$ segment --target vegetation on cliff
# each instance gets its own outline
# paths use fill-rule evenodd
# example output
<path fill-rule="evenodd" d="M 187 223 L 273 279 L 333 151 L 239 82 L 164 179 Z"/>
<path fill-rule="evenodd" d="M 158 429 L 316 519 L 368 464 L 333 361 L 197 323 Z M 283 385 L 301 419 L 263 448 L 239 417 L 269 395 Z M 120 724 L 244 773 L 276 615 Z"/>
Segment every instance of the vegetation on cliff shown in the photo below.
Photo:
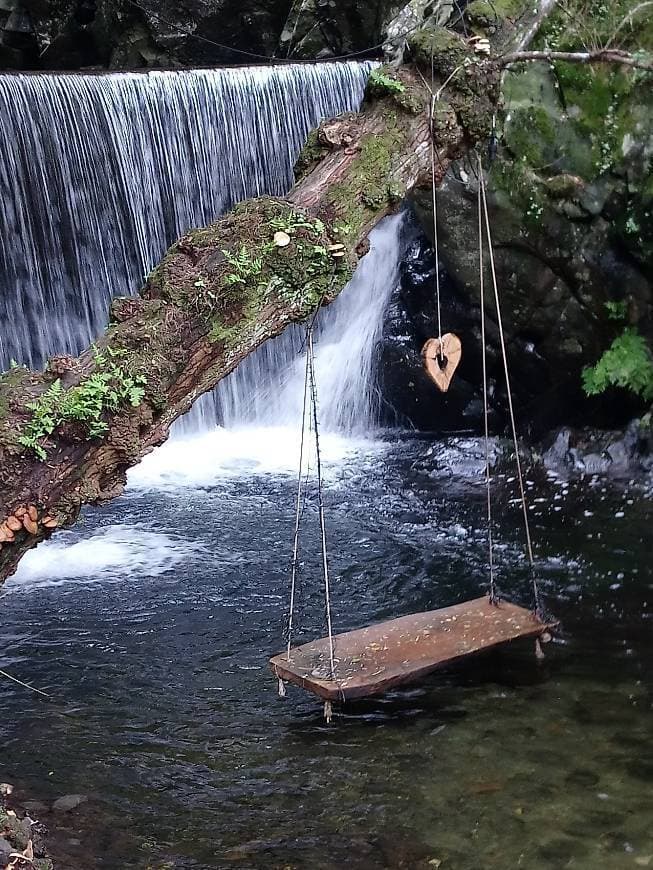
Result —
<path fill-rule="evenodd" d="M 591 395 L 618 383 L 640 397 L 648 395 L 653 334 L 653 40 L 651 8 L 632 0 L 608 4 L 594 0 L 561 0 L 544 21 L 533 46 L 536 62 L 510 63 L 502 83 L 503 110 L 497 115 L 498 154 L 490 173 L 492 223 L 503 303 L 511 315 L 507 326 L 512 356 L 518 368 L 531 376 L 516 380 L 517 400 L 531 407 L 534 381 L 539 396 L 547 397 L 554 414 L 575 407 L 582 396 L 583 370 L 612 348 L 607 367 L 613 377 L 594 380 Z M 464 160 L 446 179 L 440 195 L 441 254 L 452 278 L 469 305 L 476 305 L 476 256 L 466 241 L 477 234 L 475 167 Z M 466 24 L 479 37 L 490 35 L 515 13 L 514 4 L 486 4 L 477 0 L 466 7 Z M 624 305 L 624 319 L 619 325 L 609 316 L 611 304 Z M 418 204 L 428 227 L 429 199 L 418 194 Z M 610 52 L 609 62 L 586 63 L 603 50 Z M 617 376 L 613 365 L 618 358 L 632 376 Z M 575 61 L 560 59 L 556 52 L 573 53 Z"/>

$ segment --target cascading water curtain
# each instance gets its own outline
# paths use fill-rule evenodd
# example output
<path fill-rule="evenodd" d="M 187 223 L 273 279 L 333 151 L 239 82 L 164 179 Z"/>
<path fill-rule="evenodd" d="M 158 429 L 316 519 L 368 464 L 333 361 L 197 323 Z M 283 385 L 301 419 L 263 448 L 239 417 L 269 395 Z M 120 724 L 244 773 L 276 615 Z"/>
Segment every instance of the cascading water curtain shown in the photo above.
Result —
<path fill-rule="evenodd" d="M 5 369 L 12 359 L 38 368 L 53 353 L 77 353 L 104 328 L 110 297 L 135 292 L 171 242 L 190 227 L 206 225 L 239 200 L 262 194 L 283 195 L 292 184 L 292 167 L 309 130 L 323 118 L 359 108 L 371 63 L 330 63 L 216 70 L 88 75 L 0 75 L 0 365 Z"/>
<path fill-rule="evenodd" d="M 317 322 L 316 361 L 321 429 L 349 434 L 365 434 L 378 423 L 379 409 L 376 363 L 378 346 L 382 335 L 384 315 L 392 294 L 399 282 L 399 264 L 416 231 L 414 225 L 404 220 L 403 213 L 385 218 L 370 234 L 371 250 L 361 261 L 353 277 L 334 303 L 320 311 Z M 219 384 L 215 394 L 217 418 L 227 426 L 243 424 L 288 425 L 296 428 L 300 425 L 303 393 L 305 325 L 295 325 L 285 330 L 282 335 L 266 343 L 244 360 L 230 376 Z"/>

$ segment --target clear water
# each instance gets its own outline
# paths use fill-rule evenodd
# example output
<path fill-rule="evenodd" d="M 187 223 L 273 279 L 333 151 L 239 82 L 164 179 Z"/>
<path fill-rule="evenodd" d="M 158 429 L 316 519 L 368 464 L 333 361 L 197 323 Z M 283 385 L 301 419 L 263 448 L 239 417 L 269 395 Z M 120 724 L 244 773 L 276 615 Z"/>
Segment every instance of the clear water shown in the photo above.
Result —
<path fill-rule="evenodd" d="M 649 866 L 653 856 L 653 773 L 651 685 L 653 576 L 647 550 L 651 524 L 650 497 L 635 486 L 610 487 L 588 480 L 573 483 L 530 475 L 538 565 L 547 603 L 563 625 L 540 668 L 529 643 L 482 658 L 374 700 L 347 705 L 327 728 L 317 701 L 295 688 L 281 701 L 265 661 L 282 647 L 293 509 L 296 433 L 281 429 L 247 428 L 169 444 L 138 468 L 124 497 L 106 509 L 85 511 L 82 525 L 33 552 L 5 590 L 0 613 L 1 666 L 53 694 L 51 703 L 2 681 L 2 776 L 43 800 L 78 791 L 92 798 L 78 813 L 53 823 L 52 848 L 62 867 L 73 868 L 340 868 L 454 868 L 460 870 L 579 868 L 595 870 Z M 328 523 L 335 583 L 334 620 L 339 630 L 477 595 L 486 578 L 481 451 L 474 441 L 433 445 L 391 432 L 376 442 L 326 437 Z M 513 483 L 502 477 L 498 489 L 500 583 L 506 595 L 529 603 Z M 303 639 L 324 632 L 315 506 L 307 506 L 300 619 Z"/>

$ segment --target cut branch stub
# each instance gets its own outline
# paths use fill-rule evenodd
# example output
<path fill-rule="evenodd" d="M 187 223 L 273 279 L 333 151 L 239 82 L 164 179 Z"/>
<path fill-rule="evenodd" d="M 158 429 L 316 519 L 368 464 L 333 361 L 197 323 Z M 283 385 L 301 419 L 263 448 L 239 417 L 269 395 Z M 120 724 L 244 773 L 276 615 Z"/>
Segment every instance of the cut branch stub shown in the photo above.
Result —
<path fill-rule="evenodd" d="M 462 355 L 462 347 L 460 339 L 453 333 L 445 333 L 441 340 L 437 338 L 429 339 L 425 344 L 422 350 L 422 355 L 425 369 L 428 375 L 441 392 L 447 392 Z"/>

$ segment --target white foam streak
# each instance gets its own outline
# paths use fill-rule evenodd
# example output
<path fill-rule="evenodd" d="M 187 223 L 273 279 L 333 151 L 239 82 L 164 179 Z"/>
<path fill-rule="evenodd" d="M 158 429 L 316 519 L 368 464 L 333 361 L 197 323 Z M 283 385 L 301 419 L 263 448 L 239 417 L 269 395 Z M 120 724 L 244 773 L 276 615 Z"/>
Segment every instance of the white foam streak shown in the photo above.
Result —
<path fill-rule="evenodd" d="M 202 549 L 199 545 L 178 537 L 151 531 L 141 526 L 117 525 L 98 532 L 85 539 L 75 541 L 76 533 L 63 531 L 24 556 L 17 572 L 6 584 L 6 592 L 29 592 L 46 587 L 59 586 L 72 580 L 78 583 L 121 582 L 134 577 L 154 577 L 163 574 Z"/>

